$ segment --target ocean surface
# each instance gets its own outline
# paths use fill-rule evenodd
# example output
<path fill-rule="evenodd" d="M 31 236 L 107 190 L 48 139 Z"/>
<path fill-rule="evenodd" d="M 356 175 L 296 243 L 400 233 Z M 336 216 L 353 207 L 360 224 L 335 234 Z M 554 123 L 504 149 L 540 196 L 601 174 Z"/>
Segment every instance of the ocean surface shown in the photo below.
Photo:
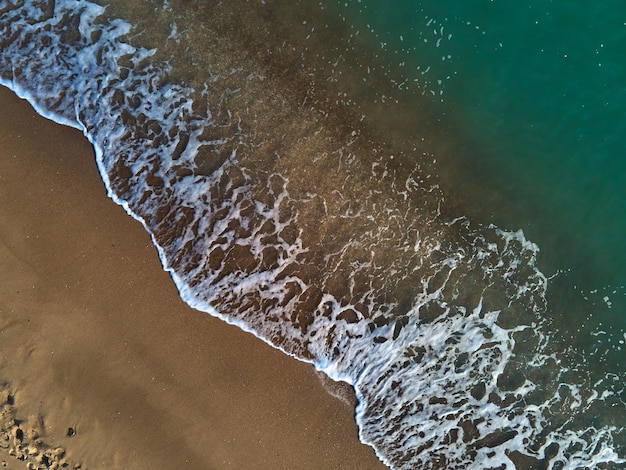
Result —
<path fill-rule="evenodd" d="M 31 102 L 40 115 L 79 129 L 93 143 L 100 172 L 111 197 L 150 232 L 162 262 L 187 304 L 232 323 L 335 378 L 354 385 L 359 402 L 355 413 L 362 442 L 372 445 L 380 459 L 394 469 L 457 468 L 626 468 L 626 252 L 623 241 L 626 228 L 626 60 L 626 3 L 620 0 L 599 2 L 405 1 L 138 0 L 0 0 L 0 82 Z"/>

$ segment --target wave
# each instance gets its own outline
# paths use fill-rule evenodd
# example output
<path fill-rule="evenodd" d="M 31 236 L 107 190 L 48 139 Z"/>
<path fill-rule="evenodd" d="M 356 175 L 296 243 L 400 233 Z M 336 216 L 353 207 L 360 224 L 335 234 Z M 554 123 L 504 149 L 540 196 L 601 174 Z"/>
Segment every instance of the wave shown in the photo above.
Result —
<path fill-rule="evenodd" d="M 31 102 L 42 116 L 81 129 L 94 147 L 98 166 L 110 196 L 147 229 L 184 302 L 252 333 L 277 348 L 354 387 L 358 398 L 356 417 L 362 441 L 373 446 L 381 460 L 393 468 L 617 468 L 624 463 L 623 425 L 598 409 L 623 410 L 621 380 L 607 374 L 599 380 L 566 355 L 546 314 L 546 278 L 535 265 L 539 249 L 519 232 L 481 225 L 455 214 L 437 183 L 430 155 L 417 146 L 412 154 L 394 152 L 395 146 L 354 110 L 326 97 L 327 87 L 312 88 L 298 50 L 285 40 L 273 42 L 249 27 L 252 16 L 272 22 L 271 8 L 261 3 L 247 9 L 204 5 L 210 12 L 162 3 L 151 5 L 150 19 L 161 28 L 157 35 L 113 12 L 116 8 L 82 0 L 0 2 L 0 82 Z M 190 22 L 197 13 L 202 27 Z M 202 55 L 202 68 L 192 61 Z M 183 62 L 193 62 L 181 73 Z"/>

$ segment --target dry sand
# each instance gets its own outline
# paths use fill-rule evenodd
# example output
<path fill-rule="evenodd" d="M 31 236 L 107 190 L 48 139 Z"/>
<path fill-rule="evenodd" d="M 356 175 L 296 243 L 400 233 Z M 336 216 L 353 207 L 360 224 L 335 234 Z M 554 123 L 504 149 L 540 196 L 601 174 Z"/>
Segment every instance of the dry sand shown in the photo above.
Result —
<path fill-rule="evenodd" d="M 312 367 L 284 355 L 245 332 L 183 305 L 169 276 L 162 271 L 156 252 L 143 228 L 108 199 L 96 170 L 91 147 L 79 132 L 48 122 L 0 86 L 0 405 L 1 409 L 0 468 L 43 468 L 54 459 L 57 446 L 66 451 L 62 461 L 88 469 L 384 469 L 370 448 L 359 442 L 352 408 L 326 393 Z M 29 441 L 33 455 L 26 454 Z"/>

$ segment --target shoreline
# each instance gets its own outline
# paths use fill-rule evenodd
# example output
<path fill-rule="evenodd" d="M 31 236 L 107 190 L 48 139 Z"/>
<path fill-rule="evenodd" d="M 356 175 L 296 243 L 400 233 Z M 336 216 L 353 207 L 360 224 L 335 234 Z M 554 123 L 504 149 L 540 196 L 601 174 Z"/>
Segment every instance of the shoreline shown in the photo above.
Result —
<path fill-rule="evenodd" d="M 156 251 L 142 227 L 108 198 L 97 171 L 91 146 L 79 131 L 56 124 L 35 114 L 31 107 L 2 86 L 0 90 L 0 229 L 0 382 L 12 399 L 15 418 L 25 423 L 40 422 L 39 439 L 48 446 L 64 448 L 68 462 L 83 464 L 82 468 L 151 468 L 385 469 L 370 447 L 359 442 L 352 407 L 326 393 L 312 366 L 287 356 L 244 331 L 185 306 L 167 273 L 162 270 Z M 20 462 L 0 448 L 0 462 L 17 469 Z"/>

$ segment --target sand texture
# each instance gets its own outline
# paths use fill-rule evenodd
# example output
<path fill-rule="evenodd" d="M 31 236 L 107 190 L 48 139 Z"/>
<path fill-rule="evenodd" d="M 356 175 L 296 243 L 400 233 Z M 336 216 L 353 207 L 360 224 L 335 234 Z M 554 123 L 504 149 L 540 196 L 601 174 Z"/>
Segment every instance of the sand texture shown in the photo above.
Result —
<path fill-rule="evenodd" d="M 325 392 L 312 367 L 284 355 L 250 335 L 183 304 L 142 227 L 109 199 L 96 170 L 91 147 L 78 131 L 57 125 L 37 116 L 29 106 L 2 87 L 0 91 L 0 411 L 0 468 L 167 469 L 384 469 L 370 448 L 359 442 L 352 407 Z"/>

